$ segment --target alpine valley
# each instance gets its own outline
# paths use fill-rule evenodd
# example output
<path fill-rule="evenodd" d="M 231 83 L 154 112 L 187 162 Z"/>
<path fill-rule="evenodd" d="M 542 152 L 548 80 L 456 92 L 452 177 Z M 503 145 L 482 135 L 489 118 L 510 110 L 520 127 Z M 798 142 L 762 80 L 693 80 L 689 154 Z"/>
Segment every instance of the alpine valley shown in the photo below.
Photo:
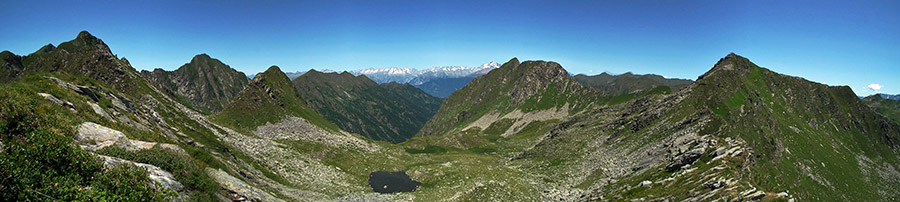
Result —
<path fill-rule="evenodd" d="M 208 54 L 199 54 L 175 70 L 137 71 L 126 58 L 115 55 L 104 41 L 83 30 L 75 39 L 56 45 L 49 44 L 28 55 L 0 52 L 0 201 L 738 201 L 900 201 L 900 103 L 881 94 L 860 99 L 848 86 L 830 86 L 778 73 L 778 67 L 763 68 L 734 52 L 708 64 L 712 67 L 694 80 L 665 78 L 657 75 L 571 75 L 561 64 L 550 61 L 520 61 L 515 57 L 502 64 L 489 63 L 477 68 L 447 67 L 418 70 L 395 68 L 340 72 L 312 70 L 289 75 L 276 65 L 250 77 Z"/>

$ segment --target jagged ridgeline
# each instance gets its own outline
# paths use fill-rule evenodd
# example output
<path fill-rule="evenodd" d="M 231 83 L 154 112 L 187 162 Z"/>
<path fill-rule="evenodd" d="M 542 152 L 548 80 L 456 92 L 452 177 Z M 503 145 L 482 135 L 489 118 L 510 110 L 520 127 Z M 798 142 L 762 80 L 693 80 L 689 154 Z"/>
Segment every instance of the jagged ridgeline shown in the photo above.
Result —
<path fill-rule="evenodd" d="M 580 74 L 574 76 L 574 79 L 579 83 L 585 86 L 594 88 L 601 93 L 608 95 L 620 95 L 651 90 L 660 86 L 666 86 L 677 91 L 691 84 L 694 81 L 683 79 L 670 79 L 662 76 L 650 74 L 644 75 L 638 75 L 628 72 L 620 75 L 611 75 L 607 73 L 591 76 Z"/>
<path fill-rule="evenodd" d="M 189 63 L 183 65 L 174 71 L 167 71 L 158 68 L 152 71 L 143 70 L 141 73 L 152 82 L 156 83 L 167 93 L 181 103 L 205 114 L 215 113 L 223 109 L 230 101 L 235 96 L 250 82 L 245 74 L 233 69 L 219 60 L 211 57 L 206 54 L 195 55 Z"/>
<path fill-rule="evenodd" d="M 262 74 L 233 98 L 233 102 L 215 116 L 216 122 L 208 121 L 207 117 L 191 109 L 135 71 L 126 60 L 117 58 L 101 40 L 86 32 L 81 32 L 76 39 L 63 43 L 58 47 L 48 45 L 27 56 L 19 56 L 4 50 L 0 72 L 4 77 L 0 86 L 0 177 L 0 201 L 39 201 L 54 200 L 77 201 L 113 200 L 122 201 L 206 201 L 223 200 L 282 201 L 326 200 L 366 190 L 365 178 L 371 169 L 396 170 L 394 161 L 378 159 L 376 155 L 395 156 L 396 152 L 384 150 L 362 138 L 342 131 L 307 107 L 286 76 L 276 66 Z"/>
<path fill-rule="evenodd" d="M 723 58 L 695 82 L 683 87 L 659 82 L 607 93 L 601 88 L 584 86 L 555 62 L 511 60 L 448 96 L 414 138 L 397 144 L 374 140 L 342 130 L 342 124 L 358 122 L 362 132 L 381 124 L 377 132 L 408 134 L 437 100 L 408 85 L 387 84 L 375 85 L 364 77 L 313 72 L 293 82 L 276 66 L 248 80 L 241 90 L 227 98 L 233 86 L 190 96 L 164 86 L 194 85 L 198 89 L 239 79 L 219 61 L 200 55 L 183 67 L 183 73 L 169 72 L 152 83 L 153 73 L 141 75 L 123 58 L 117 58 L 101 40 L 84 31 L 75 39 L 56 46 L 48 45 L 24 57 L 5 51 L 0 54 L 0 189 L 0 201 L 94 201 L 98 200 L 203 201 L 217 200 L 290 201 L 642 201 L 900 201 L 900 126 L 894 118 L 897 102 L 872 97 L 861 100 L 846 86 L 825 86 L 801 78 L 778 74 L 733 53 Z M 415 191 L 390 194 L 375 193 L 370 176 L 375 173 L 397 173 Z M 221 111 L 208 115 L 196 112 L 198 105 Z M 217 71 L 231 72 L 191 76 L 192 72 Z M 204 79 L 208 81 L 179 82 L 177 78 Z"/>
<path fill-rule="evenodd" d="M 3 53 L 3 68 L 0 73 L 5 76 L 0 87 L 0 130 L 2 130 L 0 164 L 3 180 L 1 200 L 9 201 L 80 200 L 190 200 L 213 199 L 220 189 L 205 169 L 225 169 L 233 175 L 235 171 L 224 166 L 218 158 L 230 148 L 214 140 L 214 127 L 204 127 L 204 120 L 192 118 L 189 110 L 162 93 L 136 72 L 124 58 L 118 59 L 102 41 L 85 31 L 80 33 L 74 40 L 62 43 L 57 47 L 48 45 L 27 56 L 18 56 L 8 52 Z"/>
<path fill-rule="evenodd" d="M 409 84 L 399 84 L 395 82 L 378 84 L 363 75 L 355 76 L 347 72 L 339 73 L 325 73 L 312 70 L 293 80 L 294 86 L 311 108 L 342 129 L 351 132 L 358 133 L 368 138 L 396 143 L 402 142 L 414 136 L 425 123 L 437 110 L 441 102 L 441 98 L 436 98 Z"/>
<path fill-rule="evenodd" d="M 900 129 L 896 123 L 872 111 L 846 86 L 834 87 L 811 82 L 801 78 L 782 75 L 757 66 L 745 58 L 730 53 L 694 83 L 675 93 L 666 93 L 667 87 L 659 87 L 660 93 L 591 98 L 579 93 L 598 93 L 581 90 L 577 87 L 559 88 L 566 77 L 558 76 L 557 64 L 531 61 L 520 64 L 514 59 L 490 74 L 475 79 L 466 87 L 447 98 L 439 111 L 419 134 L 424 136 L 407 144 L 415 148 L 442 147 L 494 152 L 511 159 L 508 165 L 518 167 L 553 184 L 566 188 L 552 189 L 549 198 L 589 200 L 610 199 L 638 199 L 711 200 L 715 199 L 786 200 L 793 198 L 827 201 L 854 200 L 893 201 L 899 197 L 900 176 L 897 172 Z M 557 97 L 553 102 L 557 113 L 561 106 L 571 106 L 562 114 L 525 112 L 534 105 L 524 100 L 535 100 L 540 94 L 542 98 Z M 548 87 L 525 91 L 515 88 L 530 85 Z M 587 100 L 592 104 L 579 109 L 578 101 Z"/>

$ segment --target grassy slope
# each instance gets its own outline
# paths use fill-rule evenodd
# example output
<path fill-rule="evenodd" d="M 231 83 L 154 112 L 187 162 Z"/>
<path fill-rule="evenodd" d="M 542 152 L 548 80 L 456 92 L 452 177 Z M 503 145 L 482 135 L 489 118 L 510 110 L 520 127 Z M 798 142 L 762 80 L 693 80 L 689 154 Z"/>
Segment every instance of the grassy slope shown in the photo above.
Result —
<path fill-rule="evenodd" d="M 269 123 L 276 123 L 287 116 L 296 116 L 304 119 L 315 125 L 328 130 L 335 131 L 339 130 L 337 126 L 328 121 L 306 105 L 306 101 L 297 93 L 288 77 L 276 66 L 273 66 L 264 72 L 255 76 L 253 81 L 239 93 L 225 109 L 218 113 L 212 116 L 213 119 L 232 127 L 244 131 L 252 131 L 257 127 Z"/>
<path fill-rule="evenodd" d="M 191 164 L 201 167 L 221 168 L 235 176 L 242 177 L 226 166 L 214 156 L 229 155 L 243 156 L 239 151 L 219 142 L 213 132 L 194 121 L 175 107 L 176 103 L 172 102 L 151 87 L 150 83 L 140 77 L 134 69 L 113 57 L 102 55 L 103 49 L 108 50 L 102 42 L 86 32 L 82 32 L 77 39 L 60 44 L 60 48 L 47 51 L 48 45 L 37 52 L 25 57 L 25 70 L 17 77 L 3 83 L 4 92 L 15 92 L 14 97 L 29 99 L 41 103 L 50 103 L 38 97 L 36 93 L 48 93 L 64 101 L 68 101 L 74 104 L 76 112 L 65 110 L 63 106 L 42 104 L 56 110 L 38 113 L 42 116 L 58 117 L 58 120 L 67 120 L 59 124 L 73 126 L 85 121 L 93 122 L 124 132 L 130 139 L 177 144 L 188 152 L 192 160 Z M 99 96 L 97 101 L 59 86 L 45 76 L 51 76 L 78 85 L 92 86 L 97 94 L 115 94 L 138 104 L 153 106 L 145 110 L 155 111 L 171 127 L 183 132 L 186 136 L 200 144 L 184 144 L 163 135 L 162 129 L 154 128 L 148 131 L 138 129 L 124 123 L 106 119 L 94 113 L 91 107 L 85 102 L 95 102 L 109 112 L 113 107 L 108 97 Z M 202 195 L 218 192 L 218 188 L 211 190 L 194 190 L 197 196 L 191 200 L 214 199 L 211 195 Z M 135 113 L 125 113 L 133 120 L 137 120 Z M 147 103 L 149 98 L 159 104 Z M 207 181 L 208 177 L 199 176 Z"/>
<path fill-rule="evenodd" d="M 492 71 L 485 75 L 477 77 L 462 89 L 458 90 L 445 99 L 437 113 L 425 125 L 418 135 L 423 136 L 443 135 L 445 133 L 454 131 L 478 119 L 486 114 L 494 112 L 503 114 L 518 110 L 528 112 L 565 106 L 567 103 L 571 113 L 576 113 L 591 105 L 600 98 L 572 80 L 561 66 L 555 62 L 535 61 L 529 61 L 520 64 L 517 59 L 513 58 L 499 68 Z"/>
<path fill-rule="evenodd" d="M 900 101 L 882 98 L 883 97 L 876 95 L 867 97 L 862 100 L 868 105 L 875 111 L 891 119 L 900 123 Z"/>
<path fill-rule="evenodd" d="M 716 65 L 732 65 L 737 71 L 713 71 L 700 80 L 689 98 L 679 104 L 671 114 L 701 114 L 708 110 L 716 115 L 705 131 L 722 138 L 727 137 L 746 140 L 754 153 L 752 157 L 734 159 L 728 162 L 725 169 L 729 174 L 764 190 L 775 191 L 787 191 L 803 200 L 829 201 L 852 200 L 877 201 L 897 200 L 898 194 L 895 190 L 900 186 L 900 177 L 889 174 L 898 164 L 897 141 L 900 136 L 897 125 L 880 118 L 864 106 L 847 87 L 831 87 L 810 82 L 800 78 L 780 75 L 751 63 L 745 58 L 735 57 Z M 622 187 L 636 184 L 641 180 L 654 178 L 646 175 L 669 176 L 664 173 L 652 172 L 631 178 L 608 187 Z M 654 189 L 639 193 L 650 194 L 674 190 L 670 187 L 662 190 Z M 681 189 L 690 190 L 703 184 L 680 184 Z M 676 198 L 690 196 L 689 192 L 676 191 Z M 701 167 L 700 171 L 709 171 L 710 167 Z M 707 158 L 699 160 L 701 165 L 706 162 Z"/>

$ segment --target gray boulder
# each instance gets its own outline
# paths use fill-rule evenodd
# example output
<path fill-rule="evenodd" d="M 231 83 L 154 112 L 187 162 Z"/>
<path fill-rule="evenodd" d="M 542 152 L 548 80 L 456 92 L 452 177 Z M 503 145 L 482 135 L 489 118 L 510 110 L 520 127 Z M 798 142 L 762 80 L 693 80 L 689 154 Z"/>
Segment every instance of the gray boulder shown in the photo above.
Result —
<path fill-rule="evenodd" d="M 675 156 L 670 163 L 666 166 L 666 170 L 670 171 L 674 171 L 682 168 L 683 166 L 692 164 L 696 161 L 702 156 L 705 151 L 705 147 L 698 147 L 689 151 Z"/>

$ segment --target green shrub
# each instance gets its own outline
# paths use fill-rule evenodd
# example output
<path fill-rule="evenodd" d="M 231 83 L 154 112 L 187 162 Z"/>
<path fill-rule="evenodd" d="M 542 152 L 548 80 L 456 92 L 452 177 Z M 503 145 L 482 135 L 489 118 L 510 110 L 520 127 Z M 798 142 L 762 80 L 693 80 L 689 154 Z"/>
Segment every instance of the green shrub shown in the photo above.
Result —
<path fill-rule="evenodd" d="M 120 147 L 107 147 L 98 151 L 99 153 L 141 163 L 145 163 L 155 165 L 167 171 L 172 172 L 177 181 L 185 185 L 186 188 L 196 192 L 190 196 L 192 201 L 212 200 L 216 196 L 212 195 L 220 188 L 214 180 L 208 176 L 203 167 L 199 165 L 188 156 L 171 150 L 156 146 L 152 148 L 138 151 L 128 151 Z"/>
<path fill-rule="evenodd" d="M 107 171 L 103 171 L 101 159 L 81 149 L 72 143 L 72 128 L 64 126 L 63 121 L 43 111 L 34 110 L 41 100 L 31 99 L 26 96 L 7 91 L 0 91 L 0 154 L 0 201 L 48 201 L 52 200 L 75 201 L 164 201 L 172 192 L 154 190 L 145 170 L 126 167 L 120 167 Z"/>

